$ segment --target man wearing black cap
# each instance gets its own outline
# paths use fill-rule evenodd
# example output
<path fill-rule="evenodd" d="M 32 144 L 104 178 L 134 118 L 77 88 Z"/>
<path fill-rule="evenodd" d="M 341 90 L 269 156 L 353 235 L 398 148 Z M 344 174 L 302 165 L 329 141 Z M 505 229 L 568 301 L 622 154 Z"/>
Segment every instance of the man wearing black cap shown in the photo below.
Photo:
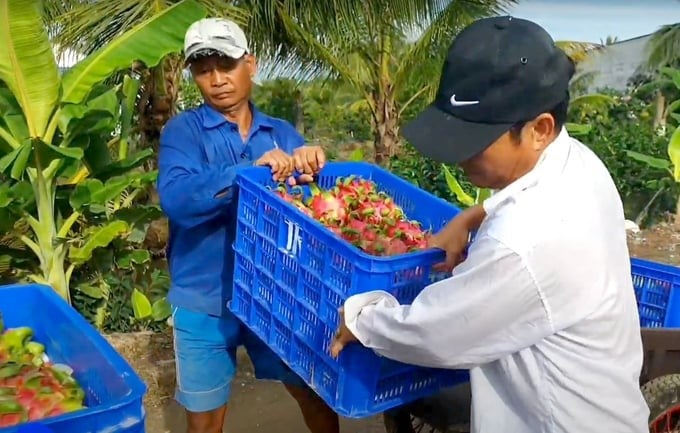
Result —
<path fill-rule="evenodd" d="M 495 17 L 477 21 L 462 31 L 452 43 L 444 66 L 436 100 L 403 130 L 406 138 L 426 156 L 442 162 L 460 164 L 474 185 L 494 189 L 494 194 L 481 205 L 465 211 L 433 238 L 433 246 L 446 250 L 449 267 L 455 265 L 470 230 L 478 229 L 464 261 L 454 268 L 451 277 L 426 287 L 411 305 L 400 305 L 388 292 L 376 291 L 350 297 L 344 305 L 344 319 L 332 348 L 335 357 L 348 342 L 357 341 L 384 356 L 416 365 L 470 370 L 473 399 L 472 430 L 479 433 L 598 432 L 646 433 L 649 413 L 638 384 L 643 355 L 636 301 L 632 284 L 621 200 L 606 168 L 588 148 L 568 135 L 563 126 L 569 101 L 568 86 L 575 67 L 543 28 L 529 21 L 508 17 Z"/>

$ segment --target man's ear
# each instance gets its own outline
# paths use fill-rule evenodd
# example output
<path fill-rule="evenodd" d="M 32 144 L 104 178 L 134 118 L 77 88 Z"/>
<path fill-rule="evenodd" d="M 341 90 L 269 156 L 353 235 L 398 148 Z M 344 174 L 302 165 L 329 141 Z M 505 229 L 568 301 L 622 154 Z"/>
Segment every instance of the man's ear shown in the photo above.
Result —
<path fill-rule="evenodd" d="M 537 150 L 542 150 L 551 142 L 558 131 L 556 131 L 555 119 L 550 113 L 542 113 L 531 122 L 531 127 L 529 132 L 531 136 L 531 141 L 536 151 Z"/>
<path fill-rule="evenodd" d="M 247 54 L 247 56 L 246 60 L 248 65 L 249 71 L 251 78 L 254 78 L 257 72 L 257 60 L 255 56 L 251 54 Z"/>

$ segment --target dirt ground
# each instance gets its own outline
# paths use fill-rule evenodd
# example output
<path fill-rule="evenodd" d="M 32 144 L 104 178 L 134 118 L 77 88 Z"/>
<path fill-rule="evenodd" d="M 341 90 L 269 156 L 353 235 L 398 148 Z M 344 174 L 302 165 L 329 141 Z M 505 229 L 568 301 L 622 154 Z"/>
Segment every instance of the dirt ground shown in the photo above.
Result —
<path fill-rule="evenodd" d="M 172 346 L 171 333 L 155 333 L 111 334 L 106 336 L 111 343 L 130 363 L 147 385 L 148 389 L 144 402 L 147 415 L 147 433 L 185 433 L 186 422 L 182 408 L 173 400 L 175 366 Z M 295 402 L 280 384 L 254 380 L 250 363 L 245 352 L 239 352 L 239 370 L 233 386 L 232 398 L 225 430 L 226 433 L 303 433 L 307 431 Z M 381 418 L 362 420 L 341 420 L 341 433 L 384 433 Z"/>
<path fill-rule="evenodd" d="M 629 233 L 628 240 L 629 248 L 632 256 L 670 264 L 676 266 L 680 265 L 680 229 L 671 223 L 660 223 L 651 228 L 635 233 Z"/>
<path fill-rule="evenodd" d="M 147 412 L 147 433 L 184 433 L 186 426 L 183 411 L 173 400 L 175 366 L 170 332 L 159 334 L 143 333 L 106 335 L 110 342 L 131 364 L 149 387 L 144 401 Z M 263 433 L 267 432 L 288 433 L 303 433 L 307 432 L 295 403 L 279 384 L 254 380 L 251 366 L 245 354 L 241 351 L 239 372 L 235 383 L 226 429 L 226 433 Z M 630 255 L 680 266 L 680 231 L 671 224 L 663 223 L 650 229 L 629 234 Z M 380 418 L 364 420 L 342 420 L 342 433 L 385 433 Z"/>

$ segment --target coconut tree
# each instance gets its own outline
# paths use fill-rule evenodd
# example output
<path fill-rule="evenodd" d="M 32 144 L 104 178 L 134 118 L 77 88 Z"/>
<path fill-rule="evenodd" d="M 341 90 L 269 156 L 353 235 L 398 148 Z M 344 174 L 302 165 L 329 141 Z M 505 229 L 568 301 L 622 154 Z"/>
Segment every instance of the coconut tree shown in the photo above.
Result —
<path fill-rule="evenodd" d="M 653 71 L 659 71 L 660 68 L 669 67 L 680 68 L 680 23 L 676 23 L 662 26 L 652 35 L 647 45 L 648 57 L 646 66 Z M 664 92 L 673 92 L 677 89 L 667 83 L 667 85 L 657 86 L 655 100 L 655 108 L 654 125 L 658 127 L 665 128 L 666 120 L 669 114 L 667 100 L 667 96 Z"/>
<path fill-rule="evenodd" d="M 285 2 L 273 0 L 197 0 L 208 12 L 209 16 L 230 18 L 242 25 L 250 36 L 252 48 L 263 62 L 271 62 L 281 58 L 295 58 L 301 63 L 318 69 L 318 63 L 304 55 L 307 49 L 300 49 L 289 35 L 291 26 L 299 26 L 298 21 L 306 23 L 306 27 L 314 29 L 327 27 L 327 23 L 350 16 L 360 0 L 346 1 L 341 5 L 334 5 L 331 14 L 329 5 L 311 0 L 300 0 Z M 98 0 L 64 0 L 60 2 L 47 2 L 45 16 L 54 43 L 64 49 L 75 50 L 84 54 L 89 54 L 132 27 L 179 2 L 179 0 L 124 0 L 113 2 Z M 156 67 L 147 68 L 139 62 L 131 66 L 143 76 L 137 109 L 140 147 L 156 147 L 161 128 L 176 111 L 183 66 L 181 56 L 174 54 L 166 56 Z M 296 18 L 293 23 L 286 20 L 291 16 Z"/>
<path fill-rule="evenodd" d="M 676 23 L 662 26 L 652 36 L 648 44 L 649 55 L 648 62 L 651 67 L 657 68 L 661 66 L 677 67 L 680 63 L 680 23 Z"/>
<path fill-rule="evenodd" d="M 273 0 L 200 0 L 212 15 L 229 17 L 244 24 L 253 41 L 254 48 L 266 67 L 266 71 L 308 77 L 324 74 L 340 76 L 356 88 L 370 107 L 375 139 L 376 161 L 381 162 L 393 151 L 398 141 L 398 126 L 401 107 L 396 102 L 407 81 L 417 76 L 423 80 L 422 90 L 416 93 L 414 99 L 432 89 L 431 75 L 423 74 L 423 68 L 444 57 L 438 54 L 455 32 L 475 19 L 501 12 L 512 0 L 457 1 L 429 0 L 420 2 L 377 0 L 346 0 L 342 2 L 319 2 L 312 0 L 279 1 Z M 54 25 L 54 39 L 63 47 L 78 48 L 84 52 L 106 41 L 130 26 L 173 1 L 158 2 L 154 0 L 107 2 L 96 0 L 67 0 L 47 14 Z M 146 129 L 145 136 L 153 142 L 160 127 L 173 112 L 180 66 L 178 58 L 169 58 L 148 75 L 146 96 L 140 100 L 140 124 Z M 405 39 L 414 34 L 420 35 L 405 51 Z"/>
<path fill-rule="evenodd" d="M 289 58 L 285 61 L 270 65 L 269 72 L 298 76 L 307 76 L 321 73 L 341 78 L 352 86 L 369 109 L 374 137 L 375 162 L 382 163 L 398 148 L 400 118 L 406 107 L 420 97 L 431 97 L 436 89 L 438 72 L 444 59 L 444 51 L 458 31 L 476 19 L 501 13 L 516 2 L 503 0 L 469 1 L 448 1 L 426 0 L 418 2 L 408 1 L 369 0 L 360 2 L 347 19 L 336 20 L 324 27 L 313 27 L 313 23 L 301 19 L 287 10 L 280 14 L 285 26 L 292 30 L 291 36 L 298 46 L 308 50 L 304 57 L 315 59 L 310 63 L 301 63 L 298 58 Z M 419 89 L 408 95 L 404 94 L 415 87 Z"/>

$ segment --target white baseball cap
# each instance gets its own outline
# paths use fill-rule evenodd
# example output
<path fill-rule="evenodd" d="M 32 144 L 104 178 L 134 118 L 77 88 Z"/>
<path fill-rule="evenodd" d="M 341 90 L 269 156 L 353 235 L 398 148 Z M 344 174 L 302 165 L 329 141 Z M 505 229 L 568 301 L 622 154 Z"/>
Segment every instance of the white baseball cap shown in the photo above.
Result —
<path fill-rule="evenodd" d="M 184 46 L 184 51 L 185 61 L 197 53 L 203 51 L 220 53 L 232 58 L 238 59 L 249 52 L 248 42 L 244 32 L 236 23 L 230 20 L 219 18 L 206 18 L 195 22 L 189 27 L 185 35 Z"/>

